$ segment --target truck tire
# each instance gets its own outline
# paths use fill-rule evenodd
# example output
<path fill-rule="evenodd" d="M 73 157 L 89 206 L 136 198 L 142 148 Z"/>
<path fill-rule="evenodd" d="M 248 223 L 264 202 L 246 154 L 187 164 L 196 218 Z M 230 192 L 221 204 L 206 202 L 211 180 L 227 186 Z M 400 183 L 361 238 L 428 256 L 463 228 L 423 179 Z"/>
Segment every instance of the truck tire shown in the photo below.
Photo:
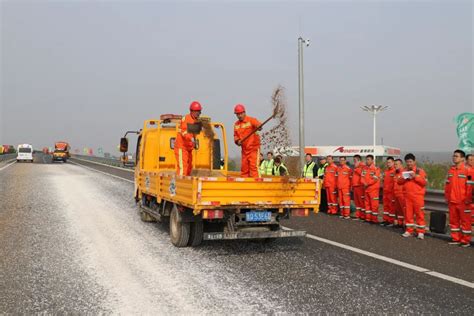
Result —
<path fill-rule="evenodd" d="M 203 234 L 204 226 L 202 221 L 198 221 L 194 222 L 189 224 L 191 224 L 190 237 L 189 239 L 188 246 L 195 247 L 201 244 L 203 239 Z"/>
<path fill-rule="evenodd" d="M 146 212 L 142 210 L 140 210 L 140 217 L 143 222 L 154 222 L 156 221 L 155 218 L 150 215 Z"/>
<path fill-rule="evenodd" d="M 170 238 L 173 245 L 177 247 L 187 247 L 190 235 L 190 223 L 186 223 L 182 222 L 181 215 L 178 210 L 175 204 L 171 212 L 170 221 Z"/>

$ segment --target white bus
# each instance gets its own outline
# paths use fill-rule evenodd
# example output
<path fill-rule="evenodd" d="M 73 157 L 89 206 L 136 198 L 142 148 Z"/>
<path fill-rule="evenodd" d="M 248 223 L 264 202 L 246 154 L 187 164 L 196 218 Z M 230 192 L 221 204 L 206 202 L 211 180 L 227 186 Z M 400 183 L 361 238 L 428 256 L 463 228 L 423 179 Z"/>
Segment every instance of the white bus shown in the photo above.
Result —
<path fill-rule="evenodd" d="M 32 145 L 26 144 L 20 144 L 22 145 L 18 145 L 18 151 L 17 158 L 17 162 L 25 161 L 29 161 L 33 163 L 34 158 L 33 157 L 33 149 Z"/>

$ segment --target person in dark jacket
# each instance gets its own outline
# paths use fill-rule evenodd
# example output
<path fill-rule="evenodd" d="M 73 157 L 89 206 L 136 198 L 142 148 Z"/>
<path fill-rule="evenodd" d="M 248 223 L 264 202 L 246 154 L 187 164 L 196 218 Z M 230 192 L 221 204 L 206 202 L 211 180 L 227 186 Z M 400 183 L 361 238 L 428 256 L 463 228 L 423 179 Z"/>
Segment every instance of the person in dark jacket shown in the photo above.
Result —
<path fill-rule="evenodd" d="M 328 165 L 328 164 L 325 157 L 321 157 L 319 160 L 319 165 L 317 170 L 317 174 L 318 178 L 322 181 L 324 181 L 324 176 L 325 170 Z M 326 189 L 325 191 L 324 186 L 322 183 L 321 188 L 321 199 L 320 203 L 319 210 L 323 212 L 327 212 L 328 208 L 327 202 Z"/>

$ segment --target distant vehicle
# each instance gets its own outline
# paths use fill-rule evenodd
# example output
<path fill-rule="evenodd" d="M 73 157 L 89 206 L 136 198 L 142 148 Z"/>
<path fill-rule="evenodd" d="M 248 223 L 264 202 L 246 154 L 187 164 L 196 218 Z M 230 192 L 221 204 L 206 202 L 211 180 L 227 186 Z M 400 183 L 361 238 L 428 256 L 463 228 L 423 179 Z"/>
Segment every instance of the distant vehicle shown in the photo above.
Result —
<path fill-rule="evenodd" d="M 53 155 L 53 161 L 60 161 L 67 162 L 67 159 L 71 158 L 70 157 L 70 147 L 68 143 L 63 141 L 59 142 L 56 142 L 55 145 Z"/>
<path fill-rule="evenodd" d="M 3 145 L 1 146 L 0 147 L 2 148 L 1 150 L 3 154 L 14 153 L 15 153 L 15 147 L 12 145 Z"/>
<path fill-rule="evenodd" d="M 44 154 L 49 154 L 49 148 L 48 147 L 44 147 L 42 151 L 43 151 Z"/>
<path fill-rule="evenodd" d="M 17 162 L 25 161 L 29 161 L 33 163 L 34 159 L 33 158 L 33 149 L 32 145 L 28 144 L 20 144 L 22 145 L 18 145 L 18 149 Z"/>

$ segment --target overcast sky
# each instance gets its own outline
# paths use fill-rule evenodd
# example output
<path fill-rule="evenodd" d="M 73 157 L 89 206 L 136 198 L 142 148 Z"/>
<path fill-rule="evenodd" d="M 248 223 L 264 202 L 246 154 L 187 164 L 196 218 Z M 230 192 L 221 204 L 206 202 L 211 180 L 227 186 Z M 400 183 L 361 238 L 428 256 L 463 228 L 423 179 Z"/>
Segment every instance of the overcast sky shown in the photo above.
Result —
<path fill-rule="evenodd" d="M 473 112 L 473 1 L 449 0 L 443 1 L 381 1 L 247 2 L 77 1 L 1 1 L 1 56 L 0 143 L 31 143 L 36 147 L 51 146 L 57 140 L 68 140 L 74 148 L 104 147 L 106 151 L 115 151 L 118 140 L 125 130 L 140 128 L 144 119 L 157 118 L 163 113 L 185 114 L 191 100 L 199 100 L 205 108 L 202 113 L 226 124 L 230 136 L 234 120 L 233 107 L 236 103 L 246 104 L 248 114 L 263 120 L 271 113 L 270 96 L 277 84 L 285 86 L 289 105 L 292 135 L 296 146 L 298 142 L 298 100 L 297 39 L 300 34 L 312 42 L 305 50 L 306 145 L 363 145 L 372 143 L 372 119 L 359 106 L 375 104 L 389 105 L 390 109 L 378 116 L 378 142 L 383 136 L 384 144 L 399 147 L 403 150 L 450 151 L 458 145 L 453 117 L 463 112 Z M 236 147 L 231 143 L 231 153 L 237 153 Z"/>

